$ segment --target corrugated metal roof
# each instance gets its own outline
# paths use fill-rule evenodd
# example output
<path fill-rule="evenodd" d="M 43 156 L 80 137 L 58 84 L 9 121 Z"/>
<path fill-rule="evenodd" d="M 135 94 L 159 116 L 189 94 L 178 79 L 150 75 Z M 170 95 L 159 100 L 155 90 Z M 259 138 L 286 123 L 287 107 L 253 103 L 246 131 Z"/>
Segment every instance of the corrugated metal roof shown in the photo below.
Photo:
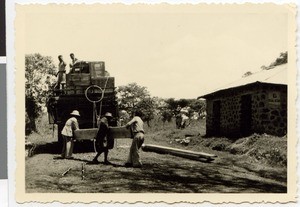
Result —
<path fill-rule="evenodd" d="M 216 89 L 204 95 L 199 97 L 199 98 L 216 92 L 222 90 L 238 87 L 250 84 L 257 82 L 275 84 L 281 84 L 286 85 L 288 84 L 287 71 L 287 64 L 282 64 L 284 65 L 280 65 L 268 70 L 261 70 L 258 72 L 252 74 L 252 75 L 245 77 L 242 78 L 229 84 L 222 87 Z"/>

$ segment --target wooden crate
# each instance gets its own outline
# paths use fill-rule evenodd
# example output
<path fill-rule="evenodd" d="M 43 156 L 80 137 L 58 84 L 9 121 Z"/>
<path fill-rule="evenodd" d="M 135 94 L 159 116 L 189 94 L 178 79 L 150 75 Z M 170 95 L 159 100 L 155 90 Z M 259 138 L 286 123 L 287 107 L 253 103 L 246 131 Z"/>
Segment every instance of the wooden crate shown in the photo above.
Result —
<path fill-rule="evenodd" d="M 103 87 L 108 88 L 114 88 L 115 86 L 115 82 L 114 77 L 99 77 L 101 78 L 97 78 L 91 79 L 91 82 L 92 84 L 100 86 L 103 90 L 105 88 Z"/>
<path fill-rule="evenodd" d="M 68 95 L 72 95 L 75 94 L 75 90 L 70 88 L 69 87 L 66 91 L 67 96 Z"/>
<path fill-rule="evenodd" d="M 132 134 L 131 130 L 124 127 L 109 127 L 109 136 L 114 139 L 131 138 L 132 138 Z M 90 140 L 95 138 L 97 134 L 98 128 L 91 128 L 87 129 L 83 129 L 75 130 L 74 132 L 74 136 L 76 140 Z"/>
<path fill-rule="evenodd" d="M 65 91 L 67 92 L 65 93 L 69 95 L 76 94 L 84 94 L 87 87 L 88 86 L 80 86 L 68 85 Z"/>
<path fill-rule="evenodd" d="M 88 129 L 83 129 L 75 130 L 74 133 L 74 138 L 77 140 L 90 140 L 95 138 L 98 130 L 98 128 L 92 128 Z"/>
<path fill-rule="evenodd" d="M 105 62 L 101 61 L 99 62 L 94 62 L 90 64 L 90 68 L 91 78 L 93 79 L 103 77 L 105 74 Z"/>
<path fill-rule="evenodd" d="M 86 73 L 76 73 L 72 74 L 67 74 L 67 85 L 72 86 L 89 86 L 91 83 L 90 74 Z"/>
<path fill-rule="evenodd" d="M 128 129 L 124 127 L 109 127 L 109 132 L 111 137 L 115 139 L 126 138 L 132 138 L 133 136 L 130 128 Z"/>

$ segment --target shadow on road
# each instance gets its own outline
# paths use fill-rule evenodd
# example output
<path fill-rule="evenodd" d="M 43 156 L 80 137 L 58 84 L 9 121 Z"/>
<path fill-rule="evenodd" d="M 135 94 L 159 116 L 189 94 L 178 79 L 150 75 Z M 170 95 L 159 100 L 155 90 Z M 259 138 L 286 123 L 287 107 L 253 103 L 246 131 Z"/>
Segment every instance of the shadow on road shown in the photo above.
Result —
<path fill-rule="evenodd" d="M 233 193 L 252 193 L 287 193 L 287 186 L 274 182 L 263 180 L 249 176 L 243 171 L 238 171 L 234 174 L 229 170 L 218 169 L 215 164 L 213 167 L 209 167 L 202 165 L 190 167 L 179 163 L 170 162 L 163 165 L 157 164 L 145 164 L 141 170 L 129 171 L 122 171 L 118 177 L 126 177 L 127 181 L 124 188 L 130 189 L 130 192 L 165 192 L 187 193 L 191 192 L 196 193 L 208 193 L 212 192 Z"/>
<path fill-rule="evenodd" d="M 31 156 L 33 156 L 37 154 L 60 154 L 62 149 L 62 144 L 58 142 L 52 142 L 50 143 L 45 143 L 41 144 L 33 145 L 31 149 L 28 150 L 31 151 L 30 157 Z M 94 148 L 93 143 L 92 141 L 85 141 L 81 142 L 75 142 L 74 144 L 74 148 L 73 152 L 75 153 L 94 152 Z"/>
<path fill-rule="evenodd" d="M 78 185 L 72 185 L 72 189 L 68 190 L 72 182 L 68 183 L 55 181 L 55 176 L 49 177 L 49 181 L 54 182 L 51 186 L 57 185 L 62 191 L 75 192 L 135 193 L 232 193 L 287 193 L 286 177 L 276 175 L 272 171 L 252 169 L 250 163 L 243 163 L 235 156 L 228 157 L 223 159 L 221 158 L 211 163 L 207 163 L 188 160 L 167 155 L 163 155 L 155 156 L 151 153 L 143 158 L 144 162 L 142 168 L 124 168 L 124 158 L 114 155 L 111 156 L 112 165 L 105 165 L 101 163 L 98 165 L 91 164 L 86 158 L 76 158 L 72 161 L 86 162 L 86 180 Z M 61 150 L 60 145 L 56 142 L 51 143 L 41 144 L 35 147 L 34 154 L 60 154 Z M 92 142 L 86 143 L 77 143 L 75 145 L 74 152 L 79 153 L 88 151 L 93 152 L 93 146 Z M 65 179 L 76 179 L 71 176 L 76 176 L 77 180 L 80 176 L 80 171 L 73 171 Z M 118 153 L 127 154 L 126 149 L 119 149 Z M 42 181 L 46 182 L 44 176 Z"/>

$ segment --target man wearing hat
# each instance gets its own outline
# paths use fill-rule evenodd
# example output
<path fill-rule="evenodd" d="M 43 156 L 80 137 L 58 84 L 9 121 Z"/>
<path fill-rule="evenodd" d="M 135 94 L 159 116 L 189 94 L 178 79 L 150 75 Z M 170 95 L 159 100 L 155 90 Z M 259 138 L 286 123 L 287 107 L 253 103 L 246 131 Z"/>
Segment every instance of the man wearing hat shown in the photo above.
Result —
<path fill-rule="evenodd" d="M 97 132 L 95 145 L 96 147 L 97 153 L 92 162 L 97 164 L 98 162 L 99 164 L 98 157 L 102 154 L 100 153 L 104 152 L 104 164 L 111 164 L 108 160 L 108 150 L 113 148 L 113 140 L 110 140 L 108 136 L 109 126 L 113 117 L 111 113 L 110 112 L 106 112 L 104 116 L 104 117 L 101 118 L 98 124 L 98 132 Z"/>
<path fill-rule="evenodd" d="M 79 129 L 79 125 L 77 119 L 80 115 L 78 111 L 76 110 L 74 110 L 70 115 L 72 116 L 67 120 L 63 129 L 61 132 L 63 138 L 63 142 L 62 155 L 61 153 L 62 158 L 68 159 L 72 159 L 73 148 L 74 144 L 73 133 L 75 130 Z"/>

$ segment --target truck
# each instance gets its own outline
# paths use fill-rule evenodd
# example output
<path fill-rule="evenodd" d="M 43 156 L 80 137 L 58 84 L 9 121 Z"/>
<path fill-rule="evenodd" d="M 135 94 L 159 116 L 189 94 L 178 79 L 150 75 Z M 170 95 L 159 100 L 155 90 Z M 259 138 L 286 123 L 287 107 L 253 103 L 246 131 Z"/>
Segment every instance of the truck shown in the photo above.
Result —
<path fill-rule="evenodd" d="M 62 89 L 58 89 L 54 88 L 49 91 L 49 96 L 47 101 L 47 105 L 49 124 L 57 124 L 57 131 L 58 143 L 62 144 L 62 137 L 61 132 L 64 125 L 73 110 L 78 110 L 80 113 L 79 123 L 80 129 L 74 131 L 74 136 L 81 140 L 81 141 L 94 139 L 98 130 L 97 125 L 97 117 L 101 117 L 107 112 L 111 112 L 114 118 L 108 131 L 109 140 L 112 140 L 110 147 L 114 148 L 113 139 L 120 138 L 133 138 L 133 133 L 131 128 L 121 127 L 117 127 L 118 113 L 118 105 L 117 101 L 114 77 L 110 77 L 108 73 L 105 69 L 105 63 L 102 61 L 82 61 L 75 64 L 74 65 L 66 76 L 66 86 Z M 176 156 L 197 160 L 206 159 L 208 162 L 214 160 L 216 156 L 206 153 L 196 152 L 161 146 L 143 144 L 142 150 L 148 152 L 154 152 L 162 154 L 170 154 Z"/>
<path fill-rule="evenodd" d="M 114 118 L 112 122 L 112 126 L 117 126 L 118 112 L 118 107 L 116 95 L 115 81 L 114 77 L 111 77 L 105 69 L 105 61 L 81 61 L 74 64 L 69 73 L 66 74 L 66 86 L 62 89 L 52 88 L 49 92 L 49 96 L 47 100 L 47 107 L 49 124 L 57 124 L 57 132 L 58 142 L 61 143 L 62 139 L 61 131 L 66 121 L 70 117 L 70 113 L 74 110 L 78 110 L 80 112 L 79 125 L 81 129 L 97 128 L 97 117 L 100 117 L 107 112 L 111 112 Z"/>

